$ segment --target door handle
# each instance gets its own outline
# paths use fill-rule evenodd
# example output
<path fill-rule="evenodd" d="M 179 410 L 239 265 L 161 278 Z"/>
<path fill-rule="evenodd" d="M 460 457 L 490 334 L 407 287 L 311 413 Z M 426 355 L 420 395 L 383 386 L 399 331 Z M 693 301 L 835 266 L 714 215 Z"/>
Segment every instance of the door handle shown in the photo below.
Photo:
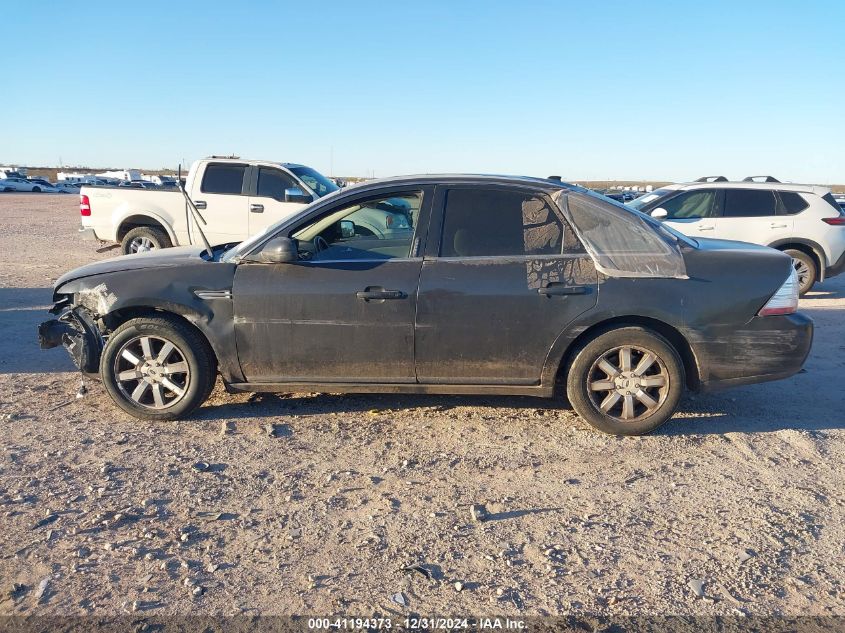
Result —
<path fill-rule="evenodd" d="M 201 200 L 196 200 L 198 201 L 194 201 L 194 206 L 198 209 L 205 209 L 207 208 L 207 204 L 206 202 Z"/>
<path fill-rule="evenodd" d="M 538 294 L 549 296 L 556 295 L 554 296 L 579 295 L 588 294 L 589 290 L 590 290 L 588 286 L 568 286 L 556 283 L 551 284 L 538 288 Z"/>
<path fill-rule="evenodd" d="M 774 223 L 770 223 L 770 228 L 786 228 L 787 226 L 787 224 Z"/>
<path fill-rule="evenodd" d="M 265 207 L 261 204 L 250 204 L 249 207 L 250 212 L 255 213 L 263 213 Z"/>
<path fill-rule="evenodd" d="M 402 299 L 406 297 L 405 293 L 399 290 L 382 290 L 384 289 L 374 290 L 369 289 L 362 291 L 358 291 L 356 294 L 357 298 L 367 301 L 372 300 L 393 300 Z"/>
<path fill-rule="evenodd" d="M 699 226 L 698 229 L 700 231 L 710 231 L 714 230 L 715 227 L 711 225 L 712 226 Z"/>

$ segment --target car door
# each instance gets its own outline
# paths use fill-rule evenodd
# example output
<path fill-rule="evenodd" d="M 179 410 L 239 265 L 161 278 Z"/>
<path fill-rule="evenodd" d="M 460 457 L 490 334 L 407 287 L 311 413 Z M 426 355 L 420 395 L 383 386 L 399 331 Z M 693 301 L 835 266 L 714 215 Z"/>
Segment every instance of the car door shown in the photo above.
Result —
<path fill-rule="evenodd" d="M 251 193 L 249 200 L 249 234 L 255 234 L 265 229 L 277 221 L 288 218 L 298 212 L 306 205 L 302 202 L 286 202 L 286 191 L 293 189 L 301 191 L 301 187 L 291 174 L 279 168 L 268 166 L 257 166 L 252 169 L 254 184 L 250 189 Z"/>
<path fill-rule="evenodd" d="M 667 214 L 662 220 L 670 226 L 687 235 L 694 237 L 714 237 L 716 229 L 716 219 L 719 214 L 721 198 L 717 189 L 695 189 L 682 192 L 661 203 L 652 213 L 658 209 L 663 209 Z"/>
<path fill-rule="evenodd" d="M 237 267 L 233 289 L 236 338 L 241 369 L 249 382 L 300 383 L 364 382 L 379 383 L 414 383 L 414 325 L 419 277 L 433 187 L 421 187 L 409 189 L 382 188 L 377 192 L 345 196 L 326 209 L 286 229 L 282 235 L 295 238 L 301 256 L 297 262 L 282 264 L 242 263 Z M 404 200 L 407 211 L 407 224 L 375 233 L 355 221 L 370 216 L 387 203 L 395 205 L 395 200 Z M 389 219 L 390 210 L 382 210 L 382 225 L 396 227 L 396 221 Z"/>
<path fill-rule="evenodd" d="M 207 224 L 202 225 L 202 229 L 211 245 L 242 241 L 249 236 L 248 215 L 247 175 L 248 165 L 228 162 L 211 162 L 206 164 L 198 191 L 193 191 L 193 201 Z M 193 243 L 200 243 L 198 238 Z"/>
<path fill-rule="evenodd" d="M 597 276 L 594 265 L 557 207 L 544 193 L 487 184 L 438 187 L 427 251 L 421 271 L 416 324 L 416 370 L 419 383 L 456 384 L 531 385 L 540 383 L 542 369 L 554 342 L 572 320 L 597 304 Z"/>
<path fill-rule="evenodd" d="M 768 245 L 778 240 L 792 237 L 794 217 L 780 212 L 775 189 L 757 189 L 725 188 L 722 215 L 716 222 L 716 236 L 721 239 L 742 241 L 764 245 Z"/>

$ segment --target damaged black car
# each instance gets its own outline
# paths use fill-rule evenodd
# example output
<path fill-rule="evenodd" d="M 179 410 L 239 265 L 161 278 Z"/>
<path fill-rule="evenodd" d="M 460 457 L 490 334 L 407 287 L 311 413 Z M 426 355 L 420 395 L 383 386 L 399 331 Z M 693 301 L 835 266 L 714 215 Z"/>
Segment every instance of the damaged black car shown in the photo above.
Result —
<path fill-rule="evenodd" d="M 233 247 L 186 247 L 116 258 L 87 265 L 64 275 L 55 284 L 55 318 L 38 328 L 42 347 L 65 346 L 82 373 L 99 375 L 114 403 L 139 419 L 170 420 L 185 417 L 205 401 L 219 376 L 230 391 L 277 392 L 307 391 L 525 395 L 567 399 L 579 415 L 603 432 L 627 435 L 647 433 L 671 418 L 685 389 L 702 390 L 785 378 L 799 371 L 811 348 L 813 322 L 798 312 L 797 280 L 789 257 L 775 250 L 743 243 L 688 238 L 639 213 L 579 187 L 542 179 L 459 175 L 397 178 L 368 183 L 319 200 L 300 213 Z"/>

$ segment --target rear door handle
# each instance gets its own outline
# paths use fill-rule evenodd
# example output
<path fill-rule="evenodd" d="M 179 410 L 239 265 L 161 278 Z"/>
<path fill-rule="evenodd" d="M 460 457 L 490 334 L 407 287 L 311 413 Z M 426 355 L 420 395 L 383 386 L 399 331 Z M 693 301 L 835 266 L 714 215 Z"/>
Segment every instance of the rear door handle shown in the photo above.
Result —
<path fill-rule="evenodd" d="M 263 205 L 261 204 L 250 204 L 249 207 L 250 212 L 257 213 L 263 213 L 264 209 Z"/>
<path fill-rule="evenodd" d="M 586 294 L 590 291 L 588 286 L 568 286 L 561 284 L 553 283 L 538 289 L 538 293 L 547 296 L 558 295 L 579 295 Z"/>
<path fill-rule="evenodd" d="M 711 225 L 712 226 L 699 226 L 698 229 L 700 231 L 710 231 L 714 230 L 715 227 Z"/>
<path fill-rule="evenodd" d="M 770 224 L 770 228 L 786 228 L 788 224 L 770 223 Z"/>
<path fill-rule="evenodd" d="M 201 200 L 196 200 L 198 201 L 194 201 L 194 206 L 198 209 L 205 209 L 207 208 L 207 204 L 206 202 Z"/>
<path fill-rule="evenodd" d="M 374 300 L 394 300 L 403 299 L 407 296 L 403 291 L 398 290 L 368 289 L 363 291 L 358 291 L 356 294 L 357 298 L 367 301 Z"/>

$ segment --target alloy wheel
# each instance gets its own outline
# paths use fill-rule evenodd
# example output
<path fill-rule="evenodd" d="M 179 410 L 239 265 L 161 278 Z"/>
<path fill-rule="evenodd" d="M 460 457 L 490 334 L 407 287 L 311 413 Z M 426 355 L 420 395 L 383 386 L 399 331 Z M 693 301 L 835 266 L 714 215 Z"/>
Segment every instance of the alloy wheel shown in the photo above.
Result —
<path fill-rule="evenodd" d="M 797 274 L 799 285 L 800 288 L 804 288 L 809 281 L 811 273 L 809 265 L 804 261 L 793 257 L 792 262 Z"/>
<path fill-rule="evenodd" d="M 669 373 L 664 362 L 653 352 L 639 346 L 624 346 L 608 350 L 594 362 L 588 374 L 588 388 L 589 396 L 594 406 L 607 416 L 621 422 L 636 422 L 652 414 L 660 408 L 669 393 Z"/>
<path fill-rule="evenodd" d="M 150 251 L 155 249 L 156 247 L 153 241 L 147 237 L 139 236 L 132 239 L 129 243 L 129 250 L 131 254 Z"/>
<path fill-rule="evenodd" d="M 122 346 L 115 358 L 114 365 L 114 373 L 118 389 L 129 400 L 142 407 L 159 410 L 168 408 L 181 401 L 187 392 L 191 377 L 190 369 L 184 353 L 172 342 L 158 336 L 138 336 L 130 340 Z"/>

